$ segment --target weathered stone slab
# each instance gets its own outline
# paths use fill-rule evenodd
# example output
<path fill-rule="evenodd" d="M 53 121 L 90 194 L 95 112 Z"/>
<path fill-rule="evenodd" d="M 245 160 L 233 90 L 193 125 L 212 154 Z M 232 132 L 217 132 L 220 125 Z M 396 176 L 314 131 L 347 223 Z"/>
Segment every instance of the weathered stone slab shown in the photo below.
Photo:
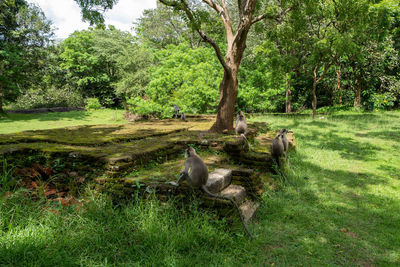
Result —
<path fill-rule="evenodd" d="M 250 201 L 251 200 L 248 200 L 243 203 L 243 204 L 239 206 L 240 211 L 242 214 L 245 222 L 247 222 L 252 219 L 255 215 L 256 212 L 259 207 L 259 203 Z"/>
<path fill-rule="evenodd" d="M 210 173 L 209 176 L 206 186 L 210 192 L 214 193 L 218 193 L 219 192 L 228 186 L 231 182 L 232 175 L 232 171 L 227 169 L 216 169 L 215 171 Z"/>
<path fill-rule="evenodd" d="M 237 185 L 229 185 L 228 187 L 221 191 L 221 195 L 227 197 L 231 198 L 239 205 L 243 202 L 246 195 L 246 191 L 244 187 Z"/>

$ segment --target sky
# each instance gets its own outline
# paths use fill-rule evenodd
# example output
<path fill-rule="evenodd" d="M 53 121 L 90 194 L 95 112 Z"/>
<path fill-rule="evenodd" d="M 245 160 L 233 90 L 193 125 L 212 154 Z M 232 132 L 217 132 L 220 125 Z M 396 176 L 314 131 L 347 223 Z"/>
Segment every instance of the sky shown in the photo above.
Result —
<path fill-rule="evenodd" d="M 52 20 L 55 31 L 55 37 L 58 39 L 64 39 L 76 30 L 81 30 L 89 28 L 89 23 L 82 21 L 80 9 L 74 0 L 27 0 L 27 2 L 37 4 L 43 11 L 48 19 Z M 156 8 L 156 0 L 119 0 L 112 10 L 105 13 L 105 23 L 106 25 L 110 24 L 121 30 L 133 32 L 131 30 L 132 24 L 137 18 L 141 17 L 142 13 L 145 9 Z"/>

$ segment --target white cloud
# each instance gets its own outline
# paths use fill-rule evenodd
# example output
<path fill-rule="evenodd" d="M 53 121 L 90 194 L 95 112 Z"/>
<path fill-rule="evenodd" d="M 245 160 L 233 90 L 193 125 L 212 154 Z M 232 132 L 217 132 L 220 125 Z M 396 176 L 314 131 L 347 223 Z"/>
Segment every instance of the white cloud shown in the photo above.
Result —
<path fill-rule="evenodd" d="M 34 3 L 41 7 L 47 18 L 51 20 L 56 28 L 55 32 L 56 38 L 66 38 L 76 30 L 88 29 L 90 23 L 82 22 L 80 9 L 74 0 L 28 0 L 29 3 Z M 132 22 L 141 16 L 144 9 L 155 8 L 157 0 L 119 0 L 112 10 L 108 11 L 105 15 L 105 23 L 113 25 L 119 29 L 131 32 Z"/>

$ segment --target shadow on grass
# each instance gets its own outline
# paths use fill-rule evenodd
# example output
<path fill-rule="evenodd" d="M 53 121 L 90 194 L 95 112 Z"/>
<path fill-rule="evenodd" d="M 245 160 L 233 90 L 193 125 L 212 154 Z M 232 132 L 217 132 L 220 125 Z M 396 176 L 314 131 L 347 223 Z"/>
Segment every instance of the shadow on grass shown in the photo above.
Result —
<path fill-rule="evenodd" d="M 380 165 L 378 168 L 378 169 L 383 171 L 389 176 L 395 178 L 400 179 L 400 168 L 397 168 L 392 166 L 384 165 Z"/>
<path fill-rule="evenodd" d="M 362 137 L 379 138 L 383 140 L 393 141 L 396 142 L 400 142 L 400 131 L 398 130 L 383 130 L 379 131 L 369 132 L 365 134 L 363 133 L 357 133 L 356 136 Z"/>
<path fill-rule="evenodd" d="M 396 266 L 400 253 L 398 225 L 400 225 L 400 204 L 397 200 L 369 191 L 371 185 L 378 185 L 383 186 L 387 184 L 387 178 L 365 172 L 350 172 L 342 170 L 328 170 L 304 160 L 300 155 L 293 155 L 292 165 L 297 166 L 301 175 L 299 176 L 291 174 L 288 181 L 289 185 L 282 191 L 275 194 L 268 198 L 259 213 L 261 228 L 266 227 L 266 231 L 261 230 L 267 241 L 267 256 L 284 265 L 294 265 L 296 261 L 314 265 L 372 266 L 376 264 L 380 266 Z M 388 257 L 389 251 L 393 253 L 394 257 Z M 295 259 L 291 258 L 288 254 L 295 255 Z"/>
<path fill-rule="evenodd" d="M 84 122 L 85 118 L 86 118 L 90 117 L 90 113 L 89 113 L 85 111 L 70 111 L 68 112 L 56 112 L 46 113 L 24 114 L 7 114 L 7 116 L 2 118 L 0 116 L 0 122 L 7 122 L 28 121 L 32 120 L 45 121 L 49 121 L 66 120 L 70 119 L 71 120 L 83 120 Z"/>
<path fill-rule="evenodd" d="M 246 252 L 246 248 L 242 246 L 236 247 L 233 239 L 228 236 L 226 222 L 218 222 L 214 216 L 198 212 L 194 208 L 188 213 L 168 205 L 161 206 L 150 203 L 133 205 L 129 204 L 118 207 L 106 207 L 102 206 L 86 209 L 82 216 L 76 215 L 71 206 L 71 212 L 64 212 L 60 214 L 43 214 L 46 218 L 47 224 L 32 225 L 30 224 L 13 230 L 22 234 L 26 231 L 32 231 L 30 235 L 8 237 L 14 241 L 7 242 L 7 246 L 0 247 L 0 262 L 13 266 L 72 266 L 105 265 L 110 264 L 136 266 L 165 266 L 170 265 L 189 266 L 193 265 L 206 266 L 210 262 L 220 265 L 227 260 L 233 264 L 233 259 L 226 259 L 226 253 L 230 253 L 232 247 L 239 255 Z M 243 244 L 244 238 L 235 238 Z"/>
<path fill-rule="evenodd" d="M 372 144 L 363 142 L 359 142 L 352 138 L 348 137 L 344 137 L 340 136 L 332 131 L 328 133 L 322 133 L 318 131 L 314 130 L 309 130 L 308 134 L 296 133 L 296 138 L 302 139 L 308 146 L 313 147 L 317 149 L 325 149 L 334 151 L 338 151 L 342 157 L 347 159 L 368 161 L 375 160 L 376 154 L 381 148 Z"/>

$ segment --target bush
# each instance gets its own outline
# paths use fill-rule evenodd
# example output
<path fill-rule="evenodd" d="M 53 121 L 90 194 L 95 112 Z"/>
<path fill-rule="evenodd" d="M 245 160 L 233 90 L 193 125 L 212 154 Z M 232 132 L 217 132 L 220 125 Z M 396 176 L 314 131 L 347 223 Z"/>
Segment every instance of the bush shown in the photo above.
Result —
<path fill-rule="evenodd" d="M 394 105 L 396 100 L 396 97 L 391 94 L 387 92 L 382 94 L 373 93 L 371 97 L 371 101 L 373 104 L 373 109 L 388 109 L 386 110 L 393 108 Z"/>
<path fill-rule="evenodd" d="M 87 98 L 86 101 L 87 102 L 86 109 L 91 110 L 96 110 L 101 108 L 102 107 L 98 99 L 96 98 Z"/>
<path fill-rule="evenodd" d="M 48 107 L 84 107 L 84 101 L 81 95 L 66 88 L 50 88 L 48 89 L 30 89 L 23 95 L 18 98 L 15 103 L 11 105 L 11 109 L 28 109 Z"/>
<path fill-rule="evenodd" d="M 160 118 L 167 118 L 172 116 L 173 112 L 173 107 L 168 108 L 164 108 L 159 104 L 149 99 L 144 99 L 140 97 L 137 97 L 129 99 L 128 98 L 127 102 L 131 107 L 131 112 L 137 115 L 139 115 L 145 118 L 153 117 Z"/>

